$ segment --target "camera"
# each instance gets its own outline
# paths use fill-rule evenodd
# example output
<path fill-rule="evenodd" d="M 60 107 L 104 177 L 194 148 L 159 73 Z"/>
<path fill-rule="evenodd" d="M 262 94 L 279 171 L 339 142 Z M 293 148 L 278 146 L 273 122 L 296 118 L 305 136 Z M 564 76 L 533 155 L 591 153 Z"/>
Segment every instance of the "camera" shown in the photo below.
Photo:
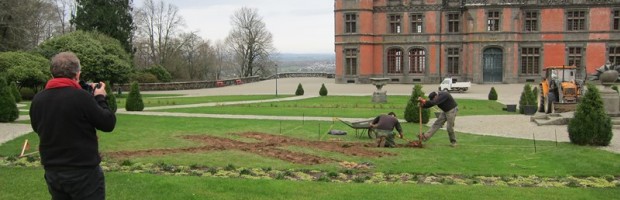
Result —
<path fill-rule="evenodd" d="M 101 88 L 101 84 L 99 83 L 95 83 L 95 87 L 91 86 L 92 83 L 91 83 L 84 81 L 81 80 L 79 83 L 80 86 L 89 93 L 92 94 L 94 94 L 95 89 L 97 89 Z"/>

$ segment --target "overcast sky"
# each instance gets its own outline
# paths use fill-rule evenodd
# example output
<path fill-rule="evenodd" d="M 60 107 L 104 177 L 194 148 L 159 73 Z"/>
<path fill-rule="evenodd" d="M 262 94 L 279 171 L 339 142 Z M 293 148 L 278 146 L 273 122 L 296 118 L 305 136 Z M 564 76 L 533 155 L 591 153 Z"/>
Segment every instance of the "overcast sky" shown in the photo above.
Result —
<path fill-rule="evenodd" d="M 231 28 L 230 23 L 230 17 L 234 12 L 244 6 L 250 8 L 254 8 L 258 10 L 258 14 L 263 17 L 263 21 L 266 25 L 268 30 L 273 34 L 274 45 L 280 53 L 334 53 L 334 23 L 333 10 L 334 0 L 163 0 L 164 2 L 177 6 L 183 18 L 187 25 L 186 29 L 189 30 L 199 31 L 199 35 L 205 38 L 213 41 L 222 40 L 227 36 Z M 144 0 L 134 0 L 134 8 L 142 7 Z"/>

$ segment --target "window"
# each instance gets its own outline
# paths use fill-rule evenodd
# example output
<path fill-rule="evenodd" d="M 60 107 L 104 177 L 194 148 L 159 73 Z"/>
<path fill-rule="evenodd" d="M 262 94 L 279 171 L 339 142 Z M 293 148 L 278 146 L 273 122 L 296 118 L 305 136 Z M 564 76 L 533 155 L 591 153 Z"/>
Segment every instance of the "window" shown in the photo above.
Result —
<path fill-rule="evenodd" d="M 525 48 L 521 48 L 521 74 L 526 75 L 538 75 L 540 70 L 540 48 L 534 47 L 535 48 L 529 47 Z"/>
<path fill-rule="evenodd" d="M 424 73 L 426 62 L 426 57 L 425 50 L 420 48 L 414 48 L 416 49 L 411 49 L 409 52 L 409 73 Z"/>
<path fill-rule="evenodd" d="M 451 33 L 458 33 L 459 31 L 460 14 L 456 13 L 452 13 L 448 14 L 448 32 Z"/>
<path fill-rule="evenodd" d="M 388 52 L 387 58 L 388 64 L 388 72 L 386 73 L 402 73 L 403 54 L 402 50 L 398 49 L 390 49 Z"/>
<path fill-rule="evenodd" d="M 620 65 L 620 46 L 617 46 L 613 47 L 609 47 L 608 53 L 609 57 L 609 62 L 611 62 L 613 66 L 614 65 Z"/>
<path fill-rule="evenodd" d="M 411 33 L 423 33 L 423 14 L 419 13 L 417 13 L 411 15 L 411 29 L 412 27 Z"/>
<path fill-rule="evenodd" d="M 357 31 L 357 14 L 351 13 L 349 14 L 345 14 L 345 33 L 356 33 Z"/>
<path fill-rule="evenodd" d="M 570 31 L 574 31 L 585 30 L 586 11 L 568 11 L 567 14 L 567 30 Z"/>
<path fill-rule="evenodd" d="M 614 11 L 613 12 L 613 30 L 620 30 L 620 10 L 616 10 Z"/>
<path fill-rule="evenodd" d="M 393 14 L 395 15 L 389 15 L 389 33 L 401 33 L 401 16 L 399 15 Z"/>
<path fill-rule="evenodd" d="M 568 47 L 568 65 L 572 65 L 578 67 L 578 68 L 582 66 L 582 48 L 580 47 Z"/>
<path fill-rule="evenodd" d="M 531 32 L 538 31 L 538 12 L 536 11 L 526 11 L 524 15 L 525 15 L 524 24 L 524 31 Z"/>
<path fill-rule="evenodd" d="M 345 75 L 357 75 L 357 65 L 358 67 L 357 60 L 358 53 L 357 49 L 345 49 Z"/>
<path fill-rule="evenodd" d="M 500 15 L 499 11 L 488 11 L 487 14 L 487 31 L 499 31 L 500 29 Z"/>
<path fill-rule="evenodd" d="M 454 75 L 459 74 L 459 53 L 460 49 L 458 48 L 448 48 L 447 51 L 447 73 L 450 75 Z"/>

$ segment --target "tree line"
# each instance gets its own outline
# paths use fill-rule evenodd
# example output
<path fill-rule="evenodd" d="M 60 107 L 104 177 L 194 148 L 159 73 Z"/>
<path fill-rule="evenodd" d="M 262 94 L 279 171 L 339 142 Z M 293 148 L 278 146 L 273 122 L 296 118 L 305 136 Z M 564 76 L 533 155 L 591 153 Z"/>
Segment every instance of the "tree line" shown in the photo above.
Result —
<path fill-rule="evenodd" d="M 273 45 L 273 39 L 257 9 L 242 7 L 231 14 L 230 21 L 232 28 L 225 39 L 216 41 L 201 37 L 197 31 L 184 31 L 186 24 L 177 7 L 162 0 L 144 0 L 142 4 L 135 6 L 132 0 L 0 0 L 0 40 L 0 72 L 8 81 L 17 83 L 19 87 L 40 88 L 49 78 L 48 60 L 56 53 L 63 51 L 74 51 L 82 61 L 82 78 L 88 81 L 106 81 L 114 84 L 132 81 L 145 82 L 155 82 L 209 80 L 254 76 L 271 76 L 275 64 L 272 58 L 276 51 Z"/>

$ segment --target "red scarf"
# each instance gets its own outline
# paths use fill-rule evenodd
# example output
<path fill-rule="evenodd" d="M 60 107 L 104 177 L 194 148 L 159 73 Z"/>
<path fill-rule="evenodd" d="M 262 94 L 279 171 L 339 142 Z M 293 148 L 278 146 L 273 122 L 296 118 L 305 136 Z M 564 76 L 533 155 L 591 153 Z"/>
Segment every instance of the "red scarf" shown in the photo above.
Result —
<path fill-rule="evenodd" d="M 82 88 L 81 87 L 75 80 L 67 78 L 54 78 L 47 82 L 45 89 L 49 89 L 67 87 L 73 87 L 78 89 Z"/>

